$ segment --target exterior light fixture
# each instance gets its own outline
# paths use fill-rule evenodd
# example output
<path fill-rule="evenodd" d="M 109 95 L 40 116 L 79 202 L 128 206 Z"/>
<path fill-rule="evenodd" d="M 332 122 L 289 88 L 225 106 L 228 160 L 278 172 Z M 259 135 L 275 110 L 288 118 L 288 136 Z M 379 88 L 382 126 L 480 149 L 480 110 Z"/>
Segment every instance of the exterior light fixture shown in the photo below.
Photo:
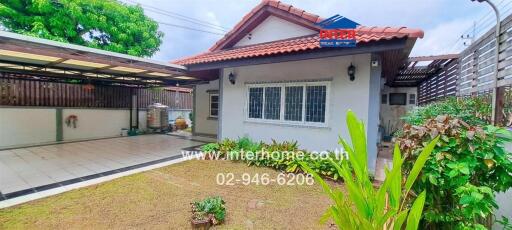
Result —
<path fill-rule="evenodd" d="M 236 77 L 234 73 L 232 72 L 231 72 L 228 77 L 228 79 L 230 82 L 230 83 L 234 85 L 236 82 Z"/>
<path fill-rule="evenodd" d="M 355 79 L 356 67 L 351 63 L 347 70 L 347 72 L 349 76 L 350 81 L 354 81 Z"/>

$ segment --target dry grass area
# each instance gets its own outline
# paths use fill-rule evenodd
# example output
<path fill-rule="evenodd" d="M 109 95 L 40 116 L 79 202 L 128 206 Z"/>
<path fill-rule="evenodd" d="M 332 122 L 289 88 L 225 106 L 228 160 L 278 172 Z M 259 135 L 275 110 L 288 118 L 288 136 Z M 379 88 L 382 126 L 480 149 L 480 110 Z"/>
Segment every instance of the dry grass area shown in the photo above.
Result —
<path fill-rule="evenodd" d="M 273 178 L 277 177 L 278 172 L 269 168 L 248 167 L 244 164 L 225 161 L 201 161 L 193 160 L 150 171 L 121 178 L 108 182 L 80 189 L 13 207 L 0 210 L 0 229 L 158 229 L 191 229 L 189 220 L 190 214 L 190 202 L 214 195 L 221 195 L 226 202 L 227 214 L 225 223 L 215 228 L 220 229 L 327 229 L 329 225 L 321 225 L 318 221 L 330 203 L 318 184 L 297 186 L 261 185 L 239 185 L 229 186 L 216 184 L 217 173 L 226 173 L 230 172 L 239 178 L 244 173 L 257 174 L 268 173 Z"/>

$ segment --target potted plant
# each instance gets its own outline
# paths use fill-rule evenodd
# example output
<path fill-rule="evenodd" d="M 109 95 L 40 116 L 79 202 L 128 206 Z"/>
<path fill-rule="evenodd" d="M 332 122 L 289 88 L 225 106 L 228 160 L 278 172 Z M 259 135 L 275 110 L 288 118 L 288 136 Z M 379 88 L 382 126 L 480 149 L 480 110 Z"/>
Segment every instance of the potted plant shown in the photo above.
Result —
<path fill-rule="evenodd" d="M 220 224 L 224 221 L 226 212 L 225 207 L 225 201 L 220 197 L 209 197 L 203 200 L 191 203 L 192 207 L 192 214 L 191 223 L 193 228 L 198 229 L 209 229 L 212 225 L 216 225 Z"/>

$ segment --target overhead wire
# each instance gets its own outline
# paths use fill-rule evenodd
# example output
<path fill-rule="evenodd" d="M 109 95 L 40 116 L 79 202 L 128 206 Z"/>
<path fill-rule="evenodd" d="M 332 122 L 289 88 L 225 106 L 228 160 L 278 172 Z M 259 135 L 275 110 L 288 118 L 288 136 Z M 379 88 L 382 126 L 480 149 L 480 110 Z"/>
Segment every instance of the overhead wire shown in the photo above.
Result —
<path fill-rule="evenodd" d="M 141 3 L 137 1 L 131 0 L 122 0 L 130 3 L 139 5 L 141 7 L 145 10 L 159 14 L 164 15 L 171 18 L 191 23 L 211 29 L 218 30 L 223 32 L 227 32 L 229 29 L 225 27 L 206 21 L 181 14 L 162 9 L 149 5 Z"/>
<path fill-rule="evenodd" d="M 484 31 L 484 32 L 488 30 L 490 26 L 495 24 L 495 20 L 492 9 L 490 9 L 484 16 L 479 19 L 481 20 L 476 21 L 476 25 L 473 25 L 469 27 L 454 41 L 450 47 L 450 52 L 454 52 L 455 51 L 459 48 L 461 44 L 458 42 L 464 39 L 464 34 L 470 33 L 472 29 L 474 31 L 473 38 L 474 39 Z M 509 14 L 512 9 L 512 7 L 507 9 L 505 8 L 512 3 L 512 1 L 508 1 L 505 5 L 501 6 L 505 1 L 506 0 L 501 0 L 496 6 L 501 9 L 500 10 L 500 14 L 504 16 L 501 17 L 503 18 Z"/>

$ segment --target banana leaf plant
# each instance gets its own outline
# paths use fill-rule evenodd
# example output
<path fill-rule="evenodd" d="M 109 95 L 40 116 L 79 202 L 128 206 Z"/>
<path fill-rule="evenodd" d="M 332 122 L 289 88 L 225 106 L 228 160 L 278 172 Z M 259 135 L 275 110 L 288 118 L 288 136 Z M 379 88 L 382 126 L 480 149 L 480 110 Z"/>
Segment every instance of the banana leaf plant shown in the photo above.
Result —
<path fill-rule="evenodd" d="M 426 195 L 424 191 L 417 195 L 411 193 L 411 188 L 438 140 L 438 136 L 424 147 L 406 180 L 403 180 L 401 168 L 403 161 L 398 145 L 395 144 L 392 169 L 385 169 L 386 177 L 380 187 L 376 188 L 371 181 L 368 169 L 366 136 L 364 123 L 353 112 L 349 110 L 347 114 L 347 123 L 352 145 L 340 137 L 340 143 L 344 148 L 348 156 L 348 160 L 344 160 L 340 165 L 331 159 L 331 162 L 336 168 L 343 179 L 346 193 L 342 192 L 339 188 L 329 186 L 326 182 L 305 163 L 301 162 L 302 168 L 314 177 L 334 203 L 328 209 L 321 218 L 322 223 L 332 218 L 339 229 L 361 229 L 374 230 L 391 229 L 398 230 L 402 229 L 411 230 L 417 229 L 421 218 Z"/>

